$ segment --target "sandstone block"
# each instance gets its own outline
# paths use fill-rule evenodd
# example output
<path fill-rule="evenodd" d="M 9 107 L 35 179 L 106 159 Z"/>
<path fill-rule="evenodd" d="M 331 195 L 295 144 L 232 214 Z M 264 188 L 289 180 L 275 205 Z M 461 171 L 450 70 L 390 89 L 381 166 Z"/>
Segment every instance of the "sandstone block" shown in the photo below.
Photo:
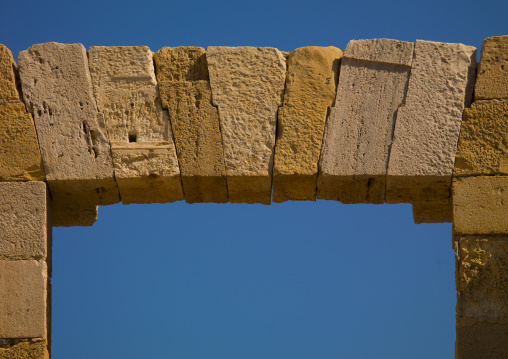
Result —
<path fill-rule="evenodd" d="M 16 85 L 16 78 L 15 73 L 16 65 L 13 58 L 11 51 L 6 47 L 0 43 L 0 103 L 5 102 L 20 102 L 20 97 Z"/>
<path fill-rule="evenodd" d="M 508 358 L 508 323 L 493 323 L 486 321 L 481 321 L 461 320 L 459 317 L 457 321 L 456 338 L 456 359 L 501 359 Z"/>
<path fill-rule="evenodd" d="M 455 234 L 504 234 L 508 233 L 508 176 L 480 176 L 478 177 L 462 177 L 454 178 L 452 190 L 453 196 L 453 212 L 454 216 L 453 227 Z"/>
<path fill-rule="evenodd" d="M 508 98 L 508 35 L 500 36 L 486 38 L 483 42 L 481 52 L 480 62 L 478 68 L 477 78 L 475 86 L 475 100 L 486 99 L 495 99 Z"/>
<path fill-rule="evenodd" d="M 103 117 L 97 110 L 90 77 L 86 52 L 82 44 L 68 44 L 47 43 L 34 45 L 18 55 L 20 76 L 25 104 L 34 117 L 48 183 L 55 206 L 55 225 L 59 225 L 58 218 L 67 216 L 72 223 L 73 213 L 65 213 L 59 214 L 60 210 L 65 211 L 66 206 L 60 207 L 60 203 L 78 202 L 92 206 L 100 204 L 112 204 L 119 201 L 119 193 L 114 177 L 110 146 Z"/>
<path fill-rule="evenodd" d="M 465 109 L 458 144 L 454 170 L 454 176 L 472 176 L 485 175 L 508 174 L 508 100 L 489 100 L 491 101 L 480 100 L 473 103 L 470 108 Z"/>
<path fill-rule="evenodd" d="M 412 204 L 413 218 L 415 224 L 428 223 L 435 223 L 452 222 L 453 218 L 453 208 L 451 199 L 445 201 L 439 202 L 432 202 L 414 203 Z"/>
<path fill-rule="evenodd" d="M 456 272 L 458 299 L 457 312 L 458 316 L 463 317 L 480 318 L 495 322 L 501 318 L 508 318 L 508 265 L 508 234 L 500 236 L 457 236 L 454 243 L 457 263 Z"/>
<path fill-rule="evenodd" d="M 387 203 L 444 201 L 449 198 L 452 173 L 463 110 L 470 104 L 473 89 L 476 61 L 476 51 L 474 47 L 457 44 L 441 43 L 417 40 L 415 46 L 415 54 L 410 75 L 405 104 L 398 110 L 387 173 L 386 198 Z"/>
<path fill-rule="evenodd" d="M 51 224 L 49 221 L 49 199 L 45 182 L 0 182 L 0 258 L 19 259 L 45 259 L 47 255 L 48 244 L 51 240 Z"/>
<path fill-rule="evenodd" d="M 45 175 L 39 145 L 33 120 L 31 115 L 27 112 L 24 104 L 19 101 L 0 103 L 0 181 L 45 181 Z"/>
<path fill-rule="evenodd" d="M 175 141 L 176 149 L 180 166 L 182 181 L 186 202 L 190 203 L 207 202 L 224 203 L 228 202 L 226 175 L 217 107 L 212 106 L 212 96 L 205 51 L 202 47 L 182 47 L 172 48 L 166 47 L 159 50 L 154 56 L 158 82 L 163 107 L 168 110 Z"/>
<path fill-rule="evenodd" d="M 346 203 L 369 203 L 382 204 L 385 200 L 385 182 L 387 165 L 397 111 L 404 101 L 410 71 L 414 45 L 408 42 L 385 39 L 351 41 L 346 47 L 342 61 L 335 105 L 327 122 L 320 162 L 320 174 L 318 180 L 318 198 L 339 201 Z"/>
<path fill-rule="evenodd" d="M 45 261 L 26 260 L 20 261 L 0 260 L 0 338 L 46 338 L 47 334 L 47 267 Z"/>
<path fill-rule="evenodd" d="M 49 354 L 47 348 L 47 342 L 44 340 L 40 341 L 18 341 L 12 345 L 0 346 L 0 359 L 49 359 Z"/>
<path fill-rule="evenodd" d="M 315 201 L 317 184 L 318 164 L 327 114 L 335 99 L 339 67 L 342 51 L 335 47 L 320 47 L 312 46 L 295 49 L 287 58 L 287 65 L 286 82 L 283 105 L 278 111 L 278 129 L 275 150 L 273 173 L 273 202 L 283 202 L 289 200 L 310 200 Z"/>
<path fill-rule="evenodd" d="M 271 199 L 271 184 L 277 115 L 278 108 L 282 105 L 286 67 L 286 60 L 281 52 L 273 48 L 249 47 L 207 47 L 206 54 L 210 76 L 213 104 L 218 107 L 228 185 L 229 201 L 233 203 L 258 203 L 269 204 Z"/>

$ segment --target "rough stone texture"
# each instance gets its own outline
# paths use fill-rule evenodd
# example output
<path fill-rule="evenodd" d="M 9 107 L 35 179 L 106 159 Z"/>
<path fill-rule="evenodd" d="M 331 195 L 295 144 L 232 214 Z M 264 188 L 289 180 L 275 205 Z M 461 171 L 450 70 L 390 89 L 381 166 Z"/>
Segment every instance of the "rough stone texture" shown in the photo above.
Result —
<path fill-rule="evenodd" d="M 450 187 L 456 148 L 459 135 L 463 109 L 470 104 L 474 82 L 476 59 L 476 51 L 474 47 L 457 44 L 430 42 L 417 40 L 415 47 L 415 53 L 410 76 L 405 105 L 398 110 L 387 174 L 386 199 L 387 203 L 443 201 L 450 197 Z"/>
<path fill-rule="evenodd" d="M 462 177 L 454 178 L 452 187 L 453 195 L 454 219 L 453 228 L 455 234 L 508 234 L 508 176 L 479 176 L 477 177 Z"/>
<path fill-rule="evenodd" d="M 70 44 L 47 43 L 34 45 L 18 55 L 19 68 L 24 100 L 29 110 L 33 114 L 47 178 L 54 205 L 53 220 L 54 225 L 82 224 L 77 220 L 81 217 L 68 209 L 77 207 L 76 202 L 82 207 L 91 208 L 99 204 L 112 204 L 119 201 L 118 188 L 114 179 L 111 152 L 103 117 L 98 113 L 92 89 L 86 52 L 82 44 Z"/>
<path fill-rule="evenodd" d="M 457 314 L 461 317 L 469 317 L 487 319 L 494 322 L 500 318 L 508 317 L 508 234 L 501 236 L 470 236 L 456 237 L 454 243 L 456 253 L 457 265 L 456 277 L 458 297 Z"/>
<path fill-rule="evenodd" d="M 0 347 L 0 359 L 49 359 L 49 354 L 47 348 L 47 342 L 44 340 L 36 342 L 19 342 L 11 346 L 4 347 Z"/>
<path fill-rule="evenodd" d="M 504 359 L 508 358 L 508 323 L 493 323 L 482 321 L 471 322 L 471 320 L 462 320 L 459 318 L 457 322 L 456 337 L 456 351 L 455 358 L 460 359 Z"/>
<path fill-rule="evenodd" d="M 46 315 L 47 307 L 47 267 L 45 261 L 26 260 L 20 261 L 0 260 L 0 338 L 46 338 L 47 332 L 46 327 L 47 319 Z"/>
<path fill-rule="evenodd" d="M 508 98 L 508 35 L 505 36 L 491 37 L 485 39 L 482 45 L 480 62 L 478 67 L 477 80 L 475 86 L 475 100 L 486 99 L 495 99 Z"/>
<path fill-rule="evenodd" d="M 320 47 L 312 46 L 295 49 L 287 58 L 287 66 L 286 81 L 283 106 L 279 110 L 273 172 L 273 202 L 283 202 L 289 200 L 316 200 L 318 164 L 326 119 L 329 109 L 334 103 L 338 77 L 339 65 L 342 51 L 335 47 Z"/>
<path fill-rule="evenodd" d="M 508 100 L 493 100 L 485 101 L 475 101 L 470 108 L 464 110 L 463 120 L 458 144 L 454 170 L 454 176 L 467 176 L 508 174 Z"/>
<path fill-rule="evenodd" d="M 342 62 L 335 106 L 331 111 L 326 126 L 323 146 L 320 163 L 320 174 L 318 180 L 318 199 L 338 200 L 344 203 L 369 203 L 382 204 L 385 200 L 385 182 L 389 152 L 392 141 L 393 129 L 398 108 L 403 104 L 407 87 L 414 47 L 413 43 L 387 39 L 352 41 L 347 45 Z"/>
<path fill-rule="evenodd" d="M 415 224 L 428 223 L 435 223 L 452 222 L 453 218 L 453 208 L 451 198 L 450 200 L 439 202 L 432 202 L 414 203 L 412 204 L 413 218 Z"/>
<path fill-rule="evenodd" d="M 228 195 L 224 160 L 218 114 L 217 108 L 212 105 L 212 96 L 205 52 L 204 48 L 198 47 L 182 47 L 172 48 L 166 47 L 159 50 L 154 56 L 158 83 L 163 107 L 168 109 L 181 171 L 182 181 L 186 202 L 190 203 L 207 202 L 224 203 L 228 202 Z"/>
<path fill-rule="evenodd" d="M 228 185 L 229 201 L 233 203 L 258 203 L 269 204 L 271 199 L 271 182 L 278 107 L 282 105 L 286 67 L 286 60 L 281 52 L 273 48 L 249 47 L 208 47 L 206 53 L 209 69 L 213 104 L 218 107 Z"/>
<path fill-rule="evenodd" d="M 121 198 L 124 204 L 135 203 L 163 203 L 183 200 L 183 195 L 179 168 L 168 114 L 161 107 L 154 69 L 152 52 L 145 46 L 116 46 L 110 47 L 92 46 L 89 50 L 89 67 L 98 109 L 104 116 L 110 141 L 114 167 Z"/>
<path fill-rule="evenodd" d="M 16 66 L 11 52 L 8 48 L 1 44 L 0 45 L 0 103 L 5 102 L 20 102 L 20 97 L 16 85 L 16 76 L 15 72 Z"/>
<path fill-rule="evenodd" d="M 51 237 L 51 225 L 49 221 L 49 200 L 45 182 L 0 182 L 0 258 L 21 259 L 44 259 L 47 255 L 48 242 Z"/>
<path fill-rule="evenodd" d="M 31 115 L 26 112 L 25 105 L 20 102 L 6 102 L 0 104 L 0 181 L 45 181 L 45 175 L 35 128 Z"/>

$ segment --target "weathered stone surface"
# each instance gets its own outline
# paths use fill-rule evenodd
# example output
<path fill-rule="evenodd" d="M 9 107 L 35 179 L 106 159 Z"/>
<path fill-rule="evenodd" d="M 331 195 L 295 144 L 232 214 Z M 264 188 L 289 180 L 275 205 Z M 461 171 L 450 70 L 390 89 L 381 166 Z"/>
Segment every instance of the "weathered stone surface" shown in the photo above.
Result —
<path fill-rule="evenodd" d="M 279 110 L 273 172 L 273 202 L 283 202 L 289 200 L 310 200 L 315 201 L 317 184 L 318 164 L 326 119 L 329 109 L 333 105 L 337 85 L 339 66 L 342 51 L 335 47 L 322 47 L 310 46 L 294 50 L 287 58 L 287 66 L 286 81 L 283 106 Z"/>
<path fill-rule="evenodd" d="M 89 64 L 93 87 L 99 110 L 104 116 L 110 141 L 116 179 L 118 184 L 121 198 L 124 204 L 135 203 L 163 203 L 177 201 L 183 199 L 179 168 L 172 136 L 172 132 L 167 112 L 162 109 L 153 64 L 152 52 L 145 46 L 116 46 L 110 47 L 92 46 L 89 50 Z"/>
<path fill-rule="evenodd" d="M 49 359 L 49 354 L 47 348 L 47 342 L 44 340 L 35 342 L 22 341 L 10 346 L 0 347 L 0 359 Z"/>
<path fill-rule="evenodd" d="M 417 40 L 415 47 L 415 53 L 410 76 L 405 105 L 398 109 L 387 174 L 386 203 L 444 201 L 450 197 L 450 186 L 463 109 L 469 105 L 471 99 L 476 65 L 476 51 L 474 47 L 457 44 L 441 43 Z"/>
<path fill-rule="evenodd" d="M 64 213 L 67 204 L 78 203 L 89 206 L 100 204 L 112 204 L 119 201 L 118 188 L 114 179 L 111 152 L 103 117 L 98 113 L 92 89 L 86 52 L 82 44 L 70 44 L 47 43 L 34 45 L 18 55 L 18 61 L 24 101 L 34 118 L 45 170 L 55 209 L 54 225 L 59 225 L 58 218 L 67 216 L 70 222 L 75 217 L 75 213 Z"/>
<path fill-rule="evenodd" d="M 392 140 L 393 129 L 398 108 L 403 105 L 410 71 L 414 45 L 408 42 L 386 39 L 352 41 L 347 45 L 342 62 L 336 101 L 326 125 L 320 164 L 320 174 L 318 180 L 318 199 L 338 200 L 344 203 L 369 203 L 382 204 L 385 200 L 385 182 L 389 152 Z"/>
<path fill-rule="evenodd" d="M 460 359 L 503 359 L 508 358 L 508 323 L 494 323 L 482 321 L 461 320 L 459 317 L 457 321 L 456 338 L 456 354 L 455 358 Z"/>
<path fill-rule="evenodd" d="M 508 176 L 479 176 L 477 177 L 462 177 L 454 178 L 452 190 L 453 192 L 454 222 L 454 234 L 504 234 L 508 233 Z"/>
<path fill-rule="evenodd" d="M 0 181 L 45 181 L 45 175 L 40 152 L 39 145 L 33 120 L 31 115 L 26 112 L 25 104 L 19 102 L 8 102 L 0 103 Z"/>
<path fill-rule="evenodd" d="M 465 109 L 458 144 L 454 170 L 454 176 L 470 176 L 485 175 L 508 174 L 508 100 L 484 100 L 482 101 L 475 101 L 470 108 Z"/>
<path fill-rule="evenodd" d="M 249 47 L 208 47 L 206 53 L 209 69 L 213 104 L 218 107 L 228 185 L 229 201 L 233 203 L 258 203 L 269 204 L 271 199 L 271 184 L 277 115 L 278 107 L 282 105 L 286 66 L 286 60 L 281 52 L 273 48 Z"/>
<path fill-rule="evenodd" d="M 483 42 L 481 52 L 480 62 L 478 68 L 477 78 L 475 86 L 475 100 L 486 99 L 495 99 L 508 98 L 508 35 L 500 36 L 486 38 Z"/>
<path fill-rule="evenodd" d="M 212 105 L 212 96 L 205 52 L 204 48 L 196 47 L 180 47 L 172 48 L 166 47 L 159 50 L 154 56 L 158 83 L 163 107 L 168 109 L 181 171 L 182 181 L 186 202 L 191 203 L 205 202 L 226 203 L 228 199 L 226 176 L 218 114 L 217 108 Z"/>
<path fill-rule="evenodd" d="M 46 326 L 47 320 L 47 267 L 45 261 L 26 260 L 20 261 L 0 260 L 0 338 L 46 338 L 47 332 Z"/>
<path fill-rule="evenodd" d="M 435 223 L 452 222 L 453 218 L 453 208 L 451 199 L 445 201 L 439 202 L 432 202 L 414 203 L 412 204 L 413 218 L 415 224 L 428 223 Z"/>
<path fill-rule="evenodd" d="M 0 43 L 0 103 L 5 102 L 20 102 L 20 97 L 16 85 L 15 71 L 16 65 L 13 58 L 11 51 L 6 47 Z"/>
<path fill-rule="evenodd" d="M 470 317 L 486 319 L 494 322 L 500 318 L 508 317 L 508 234 L 501 236 L 457 236 L 454 241 L 457 263 L 456 272 L 458 297 L 457 314 L 462 317 Z"/>
<path fill-rule="evenodd" d="M 46 183 L 42 182 L 0 182 L 0 258 L 21 259 L 44 259 L 47 255 L 48 242 L 51 237 L 51 223 L 49 223 L 49 200 L 46 188 Z"/>

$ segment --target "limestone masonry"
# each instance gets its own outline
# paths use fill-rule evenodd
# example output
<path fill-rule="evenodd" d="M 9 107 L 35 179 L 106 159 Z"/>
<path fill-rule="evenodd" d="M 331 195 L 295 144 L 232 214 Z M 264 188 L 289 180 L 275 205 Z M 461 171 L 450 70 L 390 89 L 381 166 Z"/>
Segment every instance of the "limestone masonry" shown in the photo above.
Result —
<path fill-rule="evenodd" d="M 414 43 L 389 39 L 351 40 L 346 48 L 307 46 L 288 53 L 269 47 L 165 47 L 154 53 L 146 46 L 91 46 L 88 52 L 81 44 L 39 43 L 19 53 L 17 65 L 9 49 L 0 44 L 0 359 L 49 359 L 51 340 L 51 235 L 53 226 L 89 226 L 96 222 L 99 205 L 185 201 L 189 203 L 263 203 L 323 199 L 351 203 L 412 203 L 414 223 L 452 222 L 456 270 L 457 305 L 455 346 L 457 359 L 508 358 L 508 35 L 484 39 L 477 72 L 476 49 L 465 45 L 418 40 Z"/>

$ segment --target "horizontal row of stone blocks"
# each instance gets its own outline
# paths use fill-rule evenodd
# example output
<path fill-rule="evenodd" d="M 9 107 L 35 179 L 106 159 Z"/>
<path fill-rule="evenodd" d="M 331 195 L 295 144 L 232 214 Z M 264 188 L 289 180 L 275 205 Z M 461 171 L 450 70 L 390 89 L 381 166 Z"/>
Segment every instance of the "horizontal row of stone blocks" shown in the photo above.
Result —
<path fill-rule="evenodd" d="M 210 47 L 206 49 L 195 47 L 164 48 L 153 54 L 148 47 L 90 47 L 88 55 L 81 44 L 64 45 L 55 43 L 37 44 L 18 55 L 23 100 L 34 118 L 47 180 L 54 206 L 54 225 L 90 225 L 95 221 L 97 206 L 115 203 L 148 203 L 178 201 L 196 202 L 271 203 L 273 187 L 273 201 L 329 199 L 349 203 L 413 203 L 416 222 L 451 221 L 450 187 L 463 110 L 472 102 L 477 50 L 470 46 L 422 41 L 414 43 L 384 39 L 351 41 L 343 52 L 334 47 L 304 47 L 287 54 L 273 48 L 237 47 Z M 14 80 L 4 82 L 11 87 L 10 97 L 19 100 Z M 483 77 L 492 76 L 492 71 L 486 66 Z"/>

